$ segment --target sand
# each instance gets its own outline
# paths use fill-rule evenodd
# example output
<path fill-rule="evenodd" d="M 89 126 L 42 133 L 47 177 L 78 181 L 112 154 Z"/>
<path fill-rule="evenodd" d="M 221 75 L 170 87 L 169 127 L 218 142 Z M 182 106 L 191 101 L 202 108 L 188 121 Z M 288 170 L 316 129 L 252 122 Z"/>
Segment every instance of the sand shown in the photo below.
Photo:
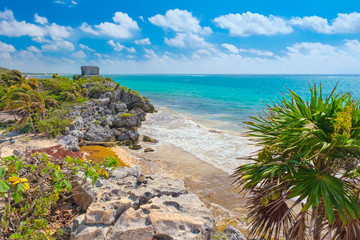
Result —
<path fill-rule="evenodd" d="M 58 145 L 57 141 L 53 139 L 49 139 L 48 137 L 42 135 L 38 135 L 36 136 L 33 134 L 27 133 L 29 134 L 20 134 L 12 132 L 10 133 L 2 134 L 0 131 L 0 157 L 4 157 L 12 155 L 14 150 L 26 150 L 51 147 Z"/>

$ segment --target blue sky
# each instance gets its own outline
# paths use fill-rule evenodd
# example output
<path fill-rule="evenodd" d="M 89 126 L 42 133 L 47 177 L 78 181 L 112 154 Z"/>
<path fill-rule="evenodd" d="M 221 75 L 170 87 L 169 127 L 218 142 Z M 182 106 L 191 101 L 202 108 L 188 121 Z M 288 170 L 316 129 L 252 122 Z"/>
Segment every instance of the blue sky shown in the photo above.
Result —
<path fill-rule="evenodd" d="M 220 1 L 170 0 L 143 1 L 97 0 L 1 0 L 0 5 L 0 66 L 28 72 L 60 72 L 75 73 L 79 71 L 81 65 L 99 65 L 102 73 L 135 74 L 157 73 L 172 74 L 218 74 L 268 74 L 290 74 L 327 73 L 334 74 L 351 73 L 360 74 L 360 1 L 307 1 L 256 1 L 224 0 Z"/>

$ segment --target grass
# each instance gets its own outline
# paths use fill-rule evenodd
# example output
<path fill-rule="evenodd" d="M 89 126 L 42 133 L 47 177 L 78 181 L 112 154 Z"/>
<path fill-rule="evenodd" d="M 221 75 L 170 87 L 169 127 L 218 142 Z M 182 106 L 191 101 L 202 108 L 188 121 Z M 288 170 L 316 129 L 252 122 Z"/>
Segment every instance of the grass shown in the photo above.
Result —
<path fill-rule="evenodd" d="M 131 117 L 135 115 L 133 114 L 127 113 L 123 113 L 119 116 L 124 117 Z"/>
<path fill-rule="evenodd" d="M 119 165 L 119 167 L 130 167 L 124 163 L 116 154 L 115 152 L 108 148 L 101 146 L 95 145 L 93 146 L 84 146 L 80 147 L 80 150 L 89 154 L 89 155 L 85 157 L 89 160 L 90 160 L 95 163 L 100 163 L 107 157 L 112 157 L 116 159 Z"/>

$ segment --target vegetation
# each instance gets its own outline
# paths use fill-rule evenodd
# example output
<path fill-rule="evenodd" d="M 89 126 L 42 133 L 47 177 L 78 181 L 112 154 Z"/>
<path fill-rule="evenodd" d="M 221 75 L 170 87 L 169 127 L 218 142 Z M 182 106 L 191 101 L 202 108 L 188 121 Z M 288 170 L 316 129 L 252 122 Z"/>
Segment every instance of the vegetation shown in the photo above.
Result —
<path fill-rule="evenodd" d="M 18 121 L 12 125 L 8 125 L 8 130 L 18 129 L 22 129 L 30 124 L 33 133 L 43 133 L 49 136 L 54 137 L 65 132 L 66 127 L 71 123 L 66 116 L 74 105 L 83 103 L 93 96 L 98 97 L 99 94 L 116 90 L 105 83 L 113 83 L 112 79 L 100 77 L 81 78 L 75 74 L 72 80 L 68 77 L 63 77 L 58 74 L 53 74 L 52 78 L 41 79 L 31 78 L 27 78 L 18 71 L 14 70 L 8 70 L 0 75 L 0 111 L 11 111 Z M 117 89 L 121 85 L 115 84 Z M 89 87 L 90 90 L 88 94 L 88 89 L 84 85 Z"/>
<path fill-rule="evenodd" d="M 261 145 L 262 149 L 252 163 L 240 166 L 234 174 L 237 183 L 251 196 L 248 201 L 252 226 L 251 235 L 259 238 L 276 239 L 294 239 L 298 240 L 310 238 L 317 240 L 322 239 L 326 233 L 333 239 L 358 239 L 360 235 L 359 216 L 360 218 L 359 191 L 360 170 L 359 166 L 360 148 L 360 100 L 352 98 L 350 93 L 341 93 L 335 94 L 335 88 L 329 96 L 323 97 L 321 86 L 319 90 L 315 87 L 310 87 L 311 97 L 309 103 L 292 91 L 278 103 L 268 107 L 267 112 L 264 116 L 252 117 L 253 121 L 248 123 L 251 135 Z"/>
<path fill-rule="evenodd" d="M 123 113 L 119 116 L 124 117 L 130 117 L 134 116 L 134 114 L 128 113 Z"/>
<path fill-rule="evenodd" d="M 61 237 L 62 231 L 52 229 L 49 220 L 51 216 L 51 211 L 56 207 L 56 203 L 67 201 L 74 194 L 78 194 L 81 186 L 86 182 L 86 178 L 91 177 L 93 185 L 99 177 L 108 177 L 108 171 L 111 171 L 117 167 L 117 161 L 113 158 L 109 157 L 100 163 L 93 163 L 89 161 L 67 157 L 61 160 L 49 157 L 44 154 L 36 153 L 24 158 L 13 156 L 0 159 L 0 166 L 7 166 L 5 167 L 0 167 L 0 194 L 1 198 L 0 211 L 1 222 L 0 235 L 5 239 L 56 239 L 56 237 Z"/>
<path fill-rule="evenodd" d="M 90 160 L 94 163 L 98 163 L 102 161 L 107 157 L 111 157 L 117 161 L 119 167 L 123 167 L 124 166 L 128 167 L 121 159 L 117 157 L 116 153 L 112 150 L 108 148 L 100 146 L 94 145 L 96 146 L 83 146 L 79 149 L 83 152 L 86 152 L 88 155 L 85 157 Z"/>

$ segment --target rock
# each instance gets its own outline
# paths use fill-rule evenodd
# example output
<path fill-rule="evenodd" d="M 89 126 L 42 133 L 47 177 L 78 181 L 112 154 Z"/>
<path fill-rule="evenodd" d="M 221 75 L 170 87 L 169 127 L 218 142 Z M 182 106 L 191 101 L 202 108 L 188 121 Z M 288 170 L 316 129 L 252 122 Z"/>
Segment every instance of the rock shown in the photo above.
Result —
<path fill-rule="evenodd" d="M 105 127 L 99 125 L 93 124 L 89 124 L 85 134 L 84 139 L 88 141 L 101 142 L 115 141 L 115 136 L 114 138 L 113 133 L 109 127 L 105 126 Z"/>
<path fill-rule="evenodd" d="M 96 105 L 102 107 L 106 107 L 110 101 L 110 98 L 100 98 L 102 99 L 97 99 L 95 102 Z"/>
<path fill-rule="evenodd" d="M 120 135 L 118 136 L 118 140 L 121 142 L 127 142 L 136 143 L 138 141 L 139 137 L 139 133 L 135 131 L 124 129 L 122 129 Z"/>
<path fill-rule="evenodd" d="M 143 137 L 143 141 L 145 142 L 158 143 L 158 141 L 157 140 L 145 135 Z"/>
<path fill-rule="evenodd" d="M 75 130 L 71 130 L 69 134 L 72 136 L 76 137 L 78 140 L 79 142 L 84 136 L 84 135 L 82 131 Z"/>
<path fill-rule="evenodd" d="M 135 107 L 137 103 L 141 103 L 142 102 L 142 98 L 130 92 L 131 93 L 123 91 L 121 95 L 121 102 L 125 103 L 129 111 Z"/>
<path fill-rule="evenodd" d="M 118 102 L 111 104 L 112 107 L 116 113 L 123 112 L 128 112 L 128 111 L 127 107 L 125 103 L 121 103 Z"/>
<path fill-rule="evenodd" d="M 79 151 L 80 149 L 78 143 L 78 138 L 71 135 L 66 135 L 68 136 L 65 136 L 59 140 L 59 143 L 66 146 L 69 150 L 74 151 Z"/>
<path fill-rule="evenodd" d="M 138 116 L 138 117 L 141 121 L 145 121 L 146 119 L 145 120 L 146 113 L 142 110 L 138 108 L 133 108 L 129 113 L 133 114 Z"/>
<path fill-rule="evenodd" d="M 114 116 L 113 126 L 116 128 L 123 127 L 138 127 L 141 125 L 141 121 L 138 117 L 137 115 L 125 113 L 120 113 Z"/>
<path fill-rule="evenodd" d="M 71 128 L 67 127 L 65 129 L 64 135 L 66 135 L 70 134 L 70 129 Z"/>
<path fill-rule="evenodd" d="M 212 239 L 214 231 L 214 219 L 210 213 L 196 195 L 191 194 L 185 189 L 183 181 L 167 177 L 160 174 L 146 175 L 141 174 L 140 166 L 132 166 L 134 167 L 117 169 L 113 172 L 108 179 L 99 178 L 93 187 L 89 178 L 86 183 L 82 188 L 86 196 L 90 197 L 92 201 L 87 209 L 85 214 L 75 218 L 71 224 L 71 239 L 134 239 L 138 240 L 167 239 Z"/>
<path fill-rule="evenodd" d="M 106 237 L 110 229 L 110 228 L 111 227 L 98 225 L 94 226 L 87 226 L 84 221 L 85 217 L 84 214 L 79 216 L 74 219 L 70 226 L 71 231 L 71 235 L 70 240 L 104 240 Z"/>
<path fill-rule="evenodd" d="M 144 149 L 144 152 L 154 152 L 155 150 L 149 147 L 148 147 Z"/>
<path fill-rule="evenodd" d="M 224 231 L 224 233 L 228 235 L 230 237 L 228 238 L 226 239 L 228 240 L 246 240 L 245 236 L 237 229 L 231 226 L 227 226 Z"/>
<path fill-rule="evenodd" d="M 115 118 L 111 115 L 107 115 L 109 116 L 106 116 L 104 120 L 102 121 L 102 125 L 105 126 L 107 126 L 112 127 L 114 119 Z"/>
<path fill-rule="evenodd" d="M 14 151 L 13 149 L 13 154 L 19 158 L 21 158 L 25 157 L 25 151 L 22 149 L 15 149 Z"/>
<path fill-rule="evenodd" d="M 82 131 L 84 125 L 84 121 L 82 117 L 78 116 L 80 117 L 78 117 L 72 122 L 70 126 L 70 130 L 75 130 Z"/>
<path fill-rule="evenodd" d="M 130 149 L 135 150 L 139 150 L 143 147 L 142 146 L 137 144 L 132 144 L 134 145 L 130 145 L 129 148 Z"/>

